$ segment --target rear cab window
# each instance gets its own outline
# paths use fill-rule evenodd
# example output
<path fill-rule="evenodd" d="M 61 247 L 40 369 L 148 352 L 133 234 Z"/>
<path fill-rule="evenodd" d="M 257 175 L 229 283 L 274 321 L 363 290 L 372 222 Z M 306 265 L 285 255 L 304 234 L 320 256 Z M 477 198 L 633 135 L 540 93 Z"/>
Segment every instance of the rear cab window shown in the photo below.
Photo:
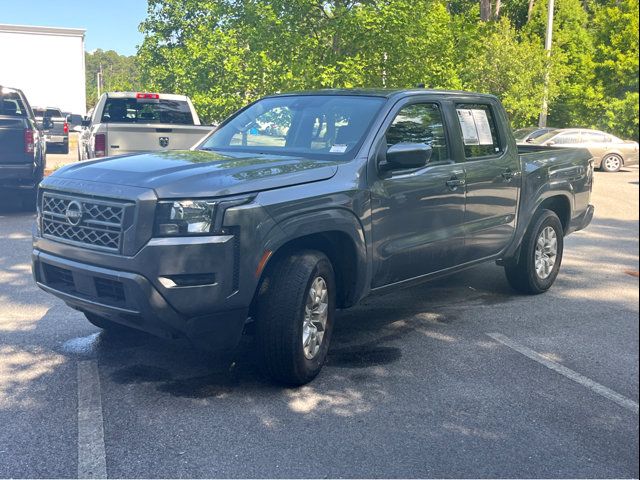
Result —
<path fill-rule="evenodd" d="M 496 121 L 491 106 L 487 104 L 456 104 L 456 111 L 463 138 L 465 157 L 467 159 L 473 159 L 500 155 L 503 150 L 499 136 Z"/>
<path fill-rule="evenodd" d="M 165 124 L 189 125 L 194 125 L 194 119 L 187 101 L 183 100 L 126 98 L 107 98 L 103 110 L 101 119 L 101 123 Z"/>
<path fill-rule="evenodd" d="M 28 112 L 18 92 L 13 91 L 10 89 L 2 89 L 0 92 L 0 115 L 23 117 L 28 117 Z"/>

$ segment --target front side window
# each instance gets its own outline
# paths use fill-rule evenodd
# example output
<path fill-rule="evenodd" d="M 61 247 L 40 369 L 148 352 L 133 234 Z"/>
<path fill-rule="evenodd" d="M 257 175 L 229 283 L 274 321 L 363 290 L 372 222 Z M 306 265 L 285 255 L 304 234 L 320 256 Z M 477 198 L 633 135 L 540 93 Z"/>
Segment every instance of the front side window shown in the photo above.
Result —
<path fill-rule="evenodd" d="M 105 103 L 101 120 L 102 123 L 127 123 L 150 124 L 170 124 L 193 125 L 194 121 L 190 108 L 187 102 L 183 100 L 168 100 L 164 99 L 154 100 L 131 98 L 108 98 Z"/>
<path fill-rule="evenodd" d="M 457 104 L 456 110 L 462 133 L 466 158 L 469 159 L 488 156 L 494 156 L 500 153 L 502 149 L 500 143 L 495 119 L 491 107 L 485 104 Z"/>
<path fill-rule="evenodd" d="M 431 159 L 431 163 L 449 159 L 449 156 L 445 134 L 441 110 L 437 104 L 427 103 L 414 104 L 403 107 L 398 113 L 394 119 L 386 134 L 387 147 L 400 143 L 423 143 L 431 146 L 433 151 Z"/>
<path fill-rule="evenodd" d="M 371 124 L 384 102 L 385 98 L 361 96 L 297 95 L 265 98 L 249 106 L 219 128 L 198 147 L 198 149 L 225 152 L 270 153 L 281 155 L 304 155 L 312 158 L 346 160 L 353 158 Z"/>

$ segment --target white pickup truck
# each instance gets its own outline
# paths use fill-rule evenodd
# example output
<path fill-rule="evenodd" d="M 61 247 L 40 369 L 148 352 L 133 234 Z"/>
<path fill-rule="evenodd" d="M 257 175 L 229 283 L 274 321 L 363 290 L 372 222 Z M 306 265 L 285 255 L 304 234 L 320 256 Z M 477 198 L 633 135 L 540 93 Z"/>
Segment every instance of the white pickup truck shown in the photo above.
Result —
<path fill-rule="evenodd" d="M 81 127 L 75 127 L 79 133 L 78 150 L 78 160 L 84 160 L 107 156 L 166 150 L 189 149 L 215 127 L 202 125 L 190 99 L 182 95 L 132 92 L 109 92 L 103 94 L 95 107 L 83 121 Z"/>

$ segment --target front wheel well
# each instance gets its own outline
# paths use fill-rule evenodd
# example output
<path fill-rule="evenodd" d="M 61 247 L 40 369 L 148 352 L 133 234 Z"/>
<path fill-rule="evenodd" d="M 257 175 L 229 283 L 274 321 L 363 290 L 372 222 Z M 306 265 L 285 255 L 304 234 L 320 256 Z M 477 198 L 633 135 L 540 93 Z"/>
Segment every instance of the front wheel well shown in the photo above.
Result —
<path fill-rule="evenodd" d="M 331 263 L 335 274 L 337 293 L 336 304 L 338 308 L 345 308 L 355 304 L 356 283 L 358 272 L 358 257 L 355 243 L 348 234 L 340 231 L 327 231 L 329 232 L 316 233 L 292 239 L 277 249 L 270 258 L 263 272 L 257 289 L 259 294 L 263 287 L 264 281 L 268 277 L 271 270 L 281 259 L 297 251 L 304 250 L 316 250 L 325 254 Z"/>

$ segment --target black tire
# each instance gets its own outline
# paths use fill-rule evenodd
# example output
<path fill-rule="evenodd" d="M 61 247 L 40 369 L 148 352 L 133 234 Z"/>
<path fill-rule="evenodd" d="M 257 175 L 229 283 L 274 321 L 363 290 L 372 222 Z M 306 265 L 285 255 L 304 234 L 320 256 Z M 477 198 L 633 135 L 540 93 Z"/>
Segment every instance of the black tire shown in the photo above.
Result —
<path fill-rule="evenodd" d="M 112 321 L 105 318 L 92 313 L 84 312 L 86 319 L 92 324 L 97 327 L 110 332 L 123 332 L 130 331 L 133 330 L 124 325 Z"/>
<path fill-rule="evenodd" d="M 291 254 L 278 260 L 267 273 L 257 300 L 255 340 L 261 356 L 262 366 L 266 374 L 275 381 L 288 385 L 298 386 L 308 383 L 318 375 L 325 361 L 330 341 L 335 313 L 336 291 L 334 271 L 328 258 L 320 251 L 306 250 Z M 323 337 L 316 354 L 310 359 L 305 356 L 303 345 L 303 326 L 306 303 L 312 284 L 319 276 L 326 284 L 328 295 L 327 318 Z"/>
<path fill-rule="evenodd" d="M 545 292 L 552 286 L 556 279 L 561 265 L 563 253 L 563 241 L 564 235 L 561 221 L 553 211 L 542 209 L 536 213 L 526 233 L 522 243 L 519 256 L 515 259 L 506 262 L 504 267 L 508 281 L 515 290 L 527 294 L 539 294 Z M 536 245 L 539 237 L 547 227 L 551 227 L 555 232 L 557 245 L 557 251 L 553 267 L 546 278 L 542 278 L 538 273 L 535 266 L 536 254 Z"/>
<path fill-rule="evenodd" d="M 600 168 L 603 172 L 614 173 L 619 172 L 623 165 L 623 159 L 619 155 L 615 154 L 608 154 L 603 157 Z M 612 163 L 606 162 L 610 157 L 618 162 L 610 162 Z"/>

